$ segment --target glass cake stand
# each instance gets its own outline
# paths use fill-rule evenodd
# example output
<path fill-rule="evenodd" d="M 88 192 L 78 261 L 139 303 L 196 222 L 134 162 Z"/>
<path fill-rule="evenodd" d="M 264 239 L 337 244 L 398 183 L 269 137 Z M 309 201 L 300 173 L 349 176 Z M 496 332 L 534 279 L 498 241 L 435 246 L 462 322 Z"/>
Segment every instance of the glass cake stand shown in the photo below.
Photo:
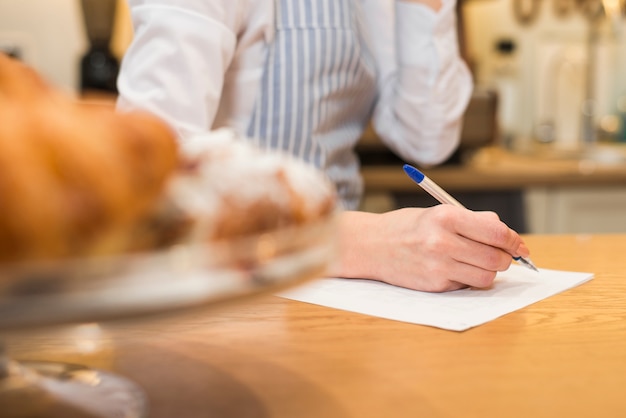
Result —
<path fill-rule="evenodd" d="M 134 319 L 148 320 L 191 310 L 212 308 L 222 302 L 237 301 L 265 292 L 274 292 L 323 275 L 335 253 L 334 237 L 336 212 L 318 222 L 297 228 L 287 228 L 240 239 L 206 245 L 179 245 L 156 252 L 120 256 L 14 266 L 0 270 L 0 336 L 19 336 L 21 332 L 35 333 L 49 327 L 59 325 Z M 7 418 L 145 417 L 148 409 L 142 389 L 125 378 L 105 371 L 77 365 L 54 362 L 16 362 L 7 357 L 0 338 L 0 416 Z"/>

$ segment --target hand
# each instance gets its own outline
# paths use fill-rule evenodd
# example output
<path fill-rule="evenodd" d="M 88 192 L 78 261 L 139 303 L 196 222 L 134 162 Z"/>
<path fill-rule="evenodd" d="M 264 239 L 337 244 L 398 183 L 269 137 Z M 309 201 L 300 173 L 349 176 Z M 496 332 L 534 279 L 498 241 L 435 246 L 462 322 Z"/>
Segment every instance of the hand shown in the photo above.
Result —
<path fill-rule="evenodd" d="M 340 231 L 340 260 L 331 270 L 330 274 L 334 276 L 379 280 L 395 285 L 423 291 L 440 292 L 469 287 L 485 288 L 492 285 L 497 272 L 506 270 L 512 262 L 512 256 L 529 256 L 529 251 L 518 234 L 509 228 L 492 212 L 475 212 L 450 205 L 440 205 L 430 208 L 414 208 L 402 209 L 382 214 L 359 212 L 347 212 L 342 215 Z"/>

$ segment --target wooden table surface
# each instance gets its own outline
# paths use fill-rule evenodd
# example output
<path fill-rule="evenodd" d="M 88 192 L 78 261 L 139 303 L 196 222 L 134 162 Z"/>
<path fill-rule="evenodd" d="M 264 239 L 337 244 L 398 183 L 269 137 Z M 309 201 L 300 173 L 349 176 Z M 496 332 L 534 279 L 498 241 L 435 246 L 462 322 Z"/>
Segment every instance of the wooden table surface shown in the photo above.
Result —
<path fill-rule="evenodd" d="M 268 295 L 175 318 L 136 324 L 123 324 L 108 329 L 110 369 L 141 384 L 149 399 L 152 418 L 219 418 L 320 417 L 327 418 L 408 417 L 626 417 L 626 235 L 566 236 L 530 236 L 525 237 L 537 265 L 547 268 L 596 273 L 594 280 L 478 327 L 461 333 L 391 321 L 302 303 Z"/>

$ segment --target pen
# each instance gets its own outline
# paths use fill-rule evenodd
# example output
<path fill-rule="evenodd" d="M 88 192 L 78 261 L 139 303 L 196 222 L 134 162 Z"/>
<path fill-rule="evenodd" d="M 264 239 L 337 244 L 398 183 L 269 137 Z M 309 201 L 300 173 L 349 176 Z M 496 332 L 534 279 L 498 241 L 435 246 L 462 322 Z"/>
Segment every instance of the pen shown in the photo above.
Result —
<path fill-rule="evenodd" d="M 443 204 L 450 204 L 461 208 L 465 207 L 439 186 L 416 168 L 406 163 L 403 168 L 406 174 L 415 182 L 438 201 Z M 535 271 L 539 271 L 530 259 L 522 257 L 513 257 L 514 260 L 526 267 Z"/>

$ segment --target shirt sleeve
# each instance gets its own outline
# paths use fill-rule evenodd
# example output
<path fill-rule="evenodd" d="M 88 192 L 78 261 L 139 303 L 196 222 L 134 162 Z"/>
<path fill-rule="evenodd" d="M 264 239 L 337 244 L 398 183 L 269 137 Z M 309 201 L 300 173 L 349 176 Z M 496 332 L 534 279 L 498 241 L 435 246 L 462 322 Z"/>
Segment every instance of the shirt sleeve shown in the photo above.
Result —
<path fill-rule="evenodd" d="M 182 138 L 200 132 L 209 130 L 218 108 L 224 82 L 224 75 L 235 53 L 236 43 L 237 1 L 231 0 L 215 1 L 193 0 L 128 0 L 134 31 L 133 41 L 123 58 L 118 82 L 119 97 L 118 106 L 119 110 L 142 109 L 152 112 L 169 123 Z"/>
<path fill-rule="evenodd" d="M 365 11 L 370 27 L 379 26 L 381 30 L 370 39 L 371 46 L 379 71 L 378 87 L 379 99 L 374 110 L 373 120 L 374 128 L 387 146 L 404 159 L 423 165 L 430 165 L 442 162 L 458 147 L 462 125 L 462 117 L 471 96 L 473 85 L 471 75 L 459 52 L 456 24 L 455 0 L 443 0 L 442 8 L 437 12 L 423 5 L 396 0 L 388 0 L 385 10 L 376 10 L 374 3 L 381 0 L 363 0 L 371 6 Z"/>

